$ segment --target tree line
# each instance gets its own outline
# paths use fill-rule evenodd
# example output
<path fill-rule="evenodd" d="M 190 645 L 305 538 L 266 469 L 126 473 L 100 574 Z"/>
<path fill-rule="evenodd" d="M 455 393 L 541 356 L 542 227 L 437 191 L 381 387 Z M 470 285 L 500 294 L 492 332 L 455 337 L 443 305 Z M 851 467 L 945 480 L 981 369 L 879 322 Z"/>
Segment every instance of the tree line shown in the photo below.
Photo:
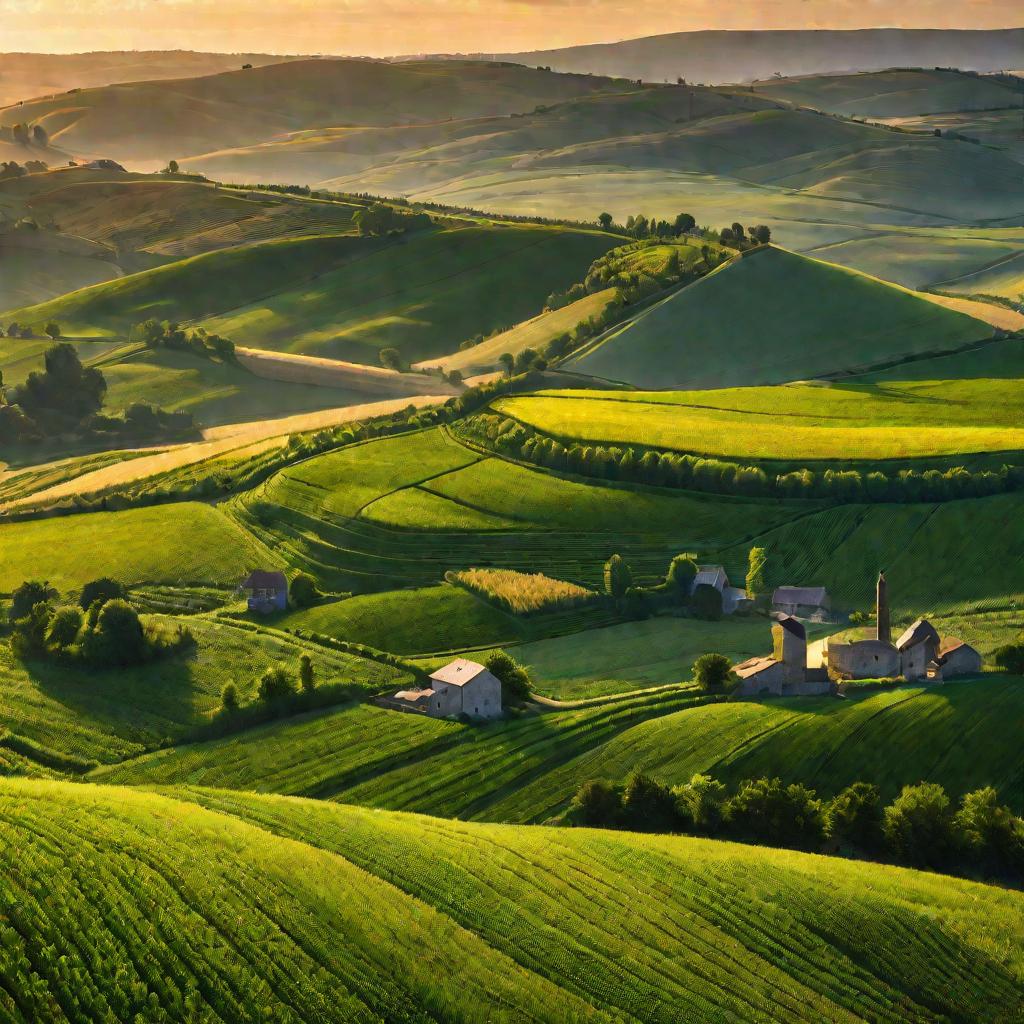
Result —
<path fill-rule="evenodd" d="M 459 423 L 455 432 L 495 452 L 539 466 L 593 478 L 728 495 L 798 499 L 818 499 L 846 503 L 902 503 L 935 502 L 986 496 L 1024 488 L 1024 466 L 1003 464 L 998 470 L 970 470 L 961 466 L 941 470 L 904 469 L 894 473 L 853 469 L 798 469 L 772 474 L 759 466 L 663 450 L 573 442 L 567 444 L 524 423 L 498 413 L 482 412 Z"/>
<path fill-rule="evenodd" d="M 966 793 L 956 807 L 940 784 L 926 782 L 905 786 L 892 802 L 884 806 L 877 785 L 857 781 L 829 800 L 799 782 L 786 785 L 780 778 L 752 778 L 731 789 L 709 775 L 696 774 L 684 785 L 670 787 L 637 770 L 620 786 L 605 780 L 589 780 L 579 788 L 565 817 L 565 823 L 646 832 L 681 833 L 824 853 L 882 860 L 914 867 L 1019 881 L 1024 879 L 1024 821 L 999 801 L 997 790 L 987 787 Z"/>
<path fill-rule="evenodd" d="M 162 348 L 189 352 L 202 357 L 219 359 L 224 362 L 231 362 L 235 360 L 235 346 L 232 341 L 215 333 L 208 333 L 202 326 L 186 332 L 176 321 L 158 321 L 152 318 L 132 326 L 129 333 L 129 341 L 140 342 L 153 349 Z"/>

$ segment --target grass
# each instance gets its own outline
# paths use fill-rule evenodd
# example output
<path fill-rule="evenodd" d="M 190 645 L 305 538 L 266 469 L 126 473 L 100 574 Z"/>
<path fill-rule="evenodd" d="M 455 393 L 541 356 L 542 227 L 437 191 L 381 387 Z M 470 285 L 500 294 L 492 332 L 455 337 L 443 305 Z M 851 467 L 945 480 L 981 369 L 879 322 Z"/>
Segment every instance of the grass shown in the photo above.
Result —
<path fill-rule="evenodd" d="M 577 300 L 559 309 L 547 311 L 468 349 L 455 352 L 440 359 L 425 361 L 422 366 L 440 366 L 447 372 L 456 369 L 468 376 L 501 367 L 498 357 L 507 352 L 515 355 L 530 347 L 540 353 L 551 340 L 574 329 L 579 323 L 601 315 L 615 296 L 615 289 L 606 289 Z"/>
<path fill-rule="evenodd" d="M 513 614 L 524 614 L 552 608 L 573 607 L 595 596 L 593 591 L 565 581 L 553 579 L 540 573 L 528 574 L 506 569 L 484 569 L 473 568 L 453 574 L 452 580 Z"/>
<path fill-rule="evenodd" d="M 96 513 L 7 524 L 0 528 L 0 592 L 9 593 L 27 579 L 44 578 L 65 595 L 75 592 L 86 582 L 101 576 L 113 576 L 125 583 L 170 582 L 237 583 L 247 570 L 258 564 L 273 564 L 271 553 L 217 509 L 195 502 L 115 512 Z"/>
<path fill-rule="evenodd" d="M 195 649 L 151 664 L 116 670 L 94 670 L 39 661 L 22 662 L 14 658 L 6 644 L 0 645 L 0 725 L 56 754 L 107 763 L 118 761 L 183 736 L 207 723 L 220 704 L 220 691 L 227 682 L 235 682 L 243 703 L 254 700 L 258 678 L 268 666 L 284 662 L 295 671 L 300 652 L 310 652 L 319 684 L 352 683 L 370 692 L 408 681 L 408 677 L 386 665 L 224 619 L 155 615 L 151 621 L 172 627 L 185 624 L 195 637 Z"/>
<path fill-rule="evenodd" d="M 494 409 L 568 443 L 572 441 L 642 445 L 751 460 L 881 460 L 963 455 L 1024 449 L 1024 430 L 1019 428 L 1024 401 L 1024 386 L 1019 379 L 1000 378 L 963 380 L 887 381 L 882 384 L 841 383 L 827 386 L 803 384 L 670 393 L 546 392 L 497 400 Z"/>
<path fill-rule="evenodd" d="M 731 263 L 650 308 L 594 346 L 566 362 L 568 368 L 595 376 L 627 382 L 641 388 L 710 388 L 779 383 L 868 366 L 891 357 L 949 350 L 992 336 L 991 326 L 934 304 L 878 280 L 773 247 Z M 827 305 L 820 302 L 823 294 L 830 296 Z"/>

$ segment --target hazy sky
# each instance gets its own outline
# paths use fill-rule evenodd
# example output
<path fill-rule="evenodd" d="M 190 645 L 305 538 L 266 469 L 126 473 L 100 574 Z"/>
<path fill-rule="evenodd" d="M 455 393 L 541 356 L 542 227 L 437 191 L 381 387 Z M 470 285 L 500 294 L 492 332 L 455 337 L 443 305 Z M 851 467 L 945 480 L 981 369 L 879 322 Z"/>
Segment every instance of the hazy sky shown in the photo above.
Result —
<path fill-rule="evenodd" d="M 385 55 L 398 53 L 535 49 L 705 28 L 854 28 L 880 26 L 992 28 L 1024 24 L 1024 11 L 1019 0 L 903 0 L 685 0 L 653 3 L 642 0 L 256 0 L 0 0 L 0 51 L 74 52 L 95 49 L 147 49 L 180 48 L 234 52 L 319 53 Z"/>

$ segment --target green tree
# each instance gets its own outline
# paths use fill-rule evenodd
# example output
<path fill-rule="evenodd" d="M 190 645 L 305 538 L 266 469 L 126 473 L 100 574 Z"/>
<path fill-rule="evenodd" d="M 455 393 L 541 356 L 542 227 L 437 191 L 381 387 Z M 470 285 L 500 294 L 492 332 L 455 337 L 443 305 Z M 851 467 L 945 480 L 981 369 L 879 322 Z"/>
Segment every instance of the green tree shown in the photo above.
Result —
<path fill-rule="evenodd" d="M 125 588 L 119 581 L 106 577 L 101 577 L 84 585 L 79 597 L 79 605 L 84 610 L 88 610 L 97 600 L 102 604 L 114 599 L 126 599 L 127 595 Z"/>
<path fill-rule="evenodd" d="M 721 827 L 724 806 L 727 798 L 727 788 L 720 782 L 707 775 L 695 774 L 688 783 L 674 790 L 678 815 L 696 831 L 711 835 L 716 833 Z"/>
<path fill-rule="evenodd" d="M 308 653 L 304 652 L 299 657 L 299 680 L 302 691 L 306 693 L 312 692 L 316 686 L 315 672 L 311 657 Z"/>
<path fill-rule="evenodd" d="M 764 595 L 768 592 L 767 575 L 767 550 L 762 547 L 752 547 L 749 552 L 748 561 L 748 569 L 745 584 L 748 596 L 752 599 Z"/>
<path fill-rule="evenodd" d="M 621 600 L 631 586 L 633 579 L 630 567 L 619 554 L 613 554 L 604 565 L 604 585 L 605 591 L 617 600 Z"/>
<path fill-rule="evenodd" d="M 671 560 L 666 577 L 666 583 L 669 590 L 677 601 L 684 602 L 688 600 L 693 583 L 698 571 L 698 567 L 692 555 L 688 554 L 678 554 Z"/>
<path fill-rule="evenodd" d="M 749 233 L 751 238 L 759 244 L 768 244 L 771 239 L 771 233 L 770 228 L 765 225 L 757 225 L 749 229 Z"/>
<path fill-rule="evenodd" d="M 492 652 L 485 662 L 485 667 L 502 683 L 502 703 L 506 704 L 525 700 L 529 697 L 532 687 L 531 681 L 525 668 L 503 650 L 497 650 Z"/>
<path fill-rule="evenodd" d="M 168 163 L 167 168 L 167 172 L 171 174 L 179 174 L 179 164 L 177 160 L 171 159 Z"/>
<path fill-rule="evenodd" d="M 695 220 L 693 216 L 687 213 L 679 213 L 675 219 L 674 224 L 674 232 L 677 237 L 691 230 L 695 227 Z"/>
<path fill-rule="evenodd" d="M 57 596 L 57 591 L 51 587 L 47 581 L 31 580 L 24 582 L 13 591 L 8 612 L 8 617 L 11 622 L 27 616 L 36 605 L 46 603 Z"/>
<path fill-rule="evenodd" d="M 643 772 L 635 771 L 627 779 L 622 798 L 622 806 L 629 826 L 642 831 L 669 831 L 676 820 L 675 800 L 670 790 Z"/>
<path fill-rule="evenodd" d="M 722 616 L 723 605 L 721 592 L 715 587 L 709 584 L 698 584 L 694 589 L 690 602 L 690 608 L 693 615 L 697 618 L 709 621 L 718 621 Z"/>
<path fill-rule="evenodd" d="M 821 843 L 824 832 L 822 805 L 812 790 L 800 784 L 783 785 L 781 780 L 763 778 L 744 782 L 735 796 L 728 801 L 725 808 L 725 815 L 732 831 L 745 838 L 775 844 L 807 849 L 814 848 Z"/>
<path fill-rule="evenodd" d="M 962 799 L 961 806 L 954 819 L 954 826 L 967 861 L 972 864 L 980 864 L 995 872 L 1012 872 L 1021 873 L 1024 869 L 1024 824 L 1007 806 L 999 804 L 997 792 L 990 786 L 966 794 Z"/>
<path fill-rule="evenodd" d="M 693 664 L 692 673 L 695 683 L 702 689 L 708 691 L 715 691 L 724 689 L 730 681 L 732 673 L 732 666 L 730 660 L 723 655 L 716 653 L 707 653 L 700 656 Z"/>
<path fill-rule="evenodd" d="M 607 212 L 602 212 L 598 217 L 598 223 L 602 229 L 606 231 L 610 230 L 613 224 L 613 216 Z"/>
<path fill-rule="evenodd" d="M 995 650 L 993 657 L 996 665 L 1004 671 L 1016 675 L 1024 675 L 1024 644 L 1013 644 L 1002 646 Z"/>
<path fill-rule="evenodd" d="M 882 811 L 878 786 L 858 781 L 841 791 L 826 807 L 824 821 L 827 836 L 841 846 L 851 845 L 866 852 L 873 852 L 880 848 L 882 840 Z"/>
<path fill-rule="evenodd" d="M 45 326 L 44 333 L 55 341 L 61 337 L 61 329 L 58 323 L 54 321 L 49 321 Z"/>
<path fill-rule="evenodd" d="M 228 682 L 223 687 L 221 693 L 221 706 L 224 711 L 230 714 L 238 710 L 240 703 L 237 687 L 234 682 Z"/>
<path fill-rule="evenodd" d="M 894 802 L 884 810 L 883 831 L 887 845 L 901 860 L 919 867 L 940 867 L 948 863 L 954 848 L 953 814 L 948 797 L 942 786 L 932 783 L 922 783 L 915 786 L 905 786 Z"/>
<path fill-rule="evenodd" d="M 379 358 L 382 365 L 386 368 L 397 372 L 401 372 L 403 368 L 403 361 L 400 353 L 397 348 L 389 347 L 380 349 Z"/>
<path fill-rule="evenodd" d="M 19 618 L 14 624 L 10 640 L 11 651 L 17 657 L 23 659 L 43 655 L 46 650 L 46 639 L 53 612 L 51 607 L 46 601 L 35 604 L 24 617 Z"/>
<path fill-rule="evenodd" d="M 511 377 L 515 361 L 515 356 L 509 352 L 505 352 L 498 357 L 498 361 L 503 365 L 507 376 Z"/>
<path fill-rule="evenodd" d="M 138 613 L 126 600 L 112 599 L 102 604 L 94 618 L 93 608 L 97 602 L 90 608 L 83 648 L 86 660 L 95 665 L 119 665 L 124 666 L 138 664 L 146 659 L 148 651 L 145 635 Z M 88 629 L 90 621 L 95 623 L 92 628 Z"/>
<path fill-rule="evenodd" d="M 284 665 L 279 664 L 267 668 L 260 678 L 257 691 L 258 697 L 264 703 L 273 703 L 285 700 L 293 696 L 296 691 L 296 684 L 293 676 Z"/>
<path fill-rule="evenodd" d="M 605 780 L 591 780 L 584 783 L 579 789 L 574 799 L 574 804 L 579 810 L 581 819 L 585 825 L 604 826 L 615 824 L 621 815 L 622 803 L 620 796 L 612 784 Z"/>
<path fill-rule="evenodd" d="M 319 601 L 323 596 L 318 587 L 316 579 L 308 573 L 300 571 L 294 575 L 290 585 L 290 595 L 293 605 L 298 608 L 310 607 Z"/>
<path fill-rule="evenodd" d="M 46 642 L 49 646 L 63 649 L 70 646 L 76 641 L 82 625 L 82 612 L 80 608 L 74 605 L 61 607 L 55 610 L 49 624 L 46 636 Z"/>

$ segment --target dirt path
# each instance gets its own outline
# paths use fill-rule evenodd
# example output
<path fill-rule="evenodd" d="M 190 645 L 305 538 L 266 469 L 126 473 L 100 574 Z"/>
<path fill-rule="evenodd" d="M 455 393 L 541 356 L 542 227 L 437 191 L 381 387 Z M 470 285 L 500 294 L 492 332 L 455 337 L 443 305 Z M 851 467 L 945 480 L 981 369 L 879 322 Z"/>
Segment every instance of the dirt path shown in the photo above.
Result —
<path fill-rule="evenodd" d="M 997 304 L 964 298 L 936 294 L 925 292 L 917 292 L 919 296 L 937 304 L 986 322 L 995 327 L 1009 331 L 1016 331 L 1024 329 L 1024 314 Z"/>

